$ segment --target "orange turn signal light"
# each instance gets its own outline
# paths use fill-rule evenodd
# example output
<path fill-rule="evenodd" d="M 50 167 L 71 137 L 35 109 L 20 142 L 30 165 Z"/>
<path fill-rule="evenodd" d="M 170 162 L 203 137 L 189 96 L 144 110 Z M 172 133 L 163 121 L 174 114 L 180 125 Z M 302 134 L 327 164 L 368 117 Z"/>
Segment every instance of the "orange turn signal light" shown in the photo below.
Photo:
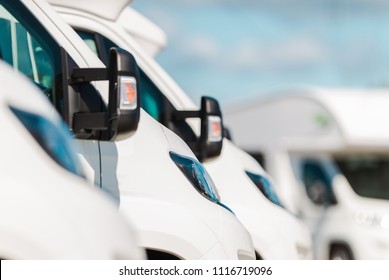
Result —
<path fill-rule="evenodd" d="M 223 131 L 222 127 L 221 118 L 218 116 L 208 116 L 208 141 L 211 142 L 218 142 L 222 140 L 222 131 Z"/>
<path fill-rule="evenodd" d="M 119 85 L 120 101 L 119 108 L 122 110 L 132 110 L 136 108 L 137 106 L 137 94 L 136 79 L 133 77 L 123 76 L 119 76 Z"/>

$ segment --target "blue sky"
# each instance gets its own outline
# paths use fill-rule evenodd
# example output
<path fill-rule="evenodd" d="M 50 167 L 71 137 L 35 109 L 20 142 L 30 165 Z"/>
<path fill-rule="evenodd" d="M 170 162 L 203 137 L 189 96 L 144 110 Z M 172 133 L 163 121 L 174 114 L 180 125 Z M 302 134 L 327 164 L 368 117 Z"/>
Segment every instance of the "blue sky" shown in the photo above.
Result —
<path fill-rule="evenodd" d="M 209 95 L 218 98 L 222 105 L 229 105 L 265 95 L 276 89 L 284 89 L 298 84 L 333 87 L 380 87 L 389 85 L 389 0 L 207 0 L 135 0 L 132 6 L 163 28 L 168 36 L 168 46 L 158 55 L 157 60 L 197 103 L 202 95 Z"/>

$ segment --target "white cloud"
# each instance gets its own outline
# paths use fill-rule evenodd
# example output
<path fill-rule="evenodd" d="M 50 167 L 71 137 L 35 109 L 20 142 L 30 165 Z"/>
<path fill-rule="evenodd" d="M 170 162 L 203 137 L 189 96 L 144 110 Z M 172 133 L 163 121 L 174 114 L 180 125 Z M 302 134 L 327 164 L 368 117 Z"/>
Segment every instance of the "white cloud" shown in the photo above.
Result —
<path fill-rule="evenodd" d="M 223 49 L 219 42 L 213 37 L 202 34 L 197 34 L 188 38 L 184 38 L 175 49 L 175 60 L 179 60 L 185 64 L 198 65 L 202 67 L 213 67 L 213 69 L 222 69 L 232 71 L 288 71 L 291 69 L 299 69 L 321 63 L 329 57 L 330 51 L 323 42 L 307 37 L 294 37 L 282 42 L 274 42 L 262 43 L 261 41 L 253 39 L 247 39 L 228 49 Z"/>
<path fill-rule="evenodd" d="M 231 54 L 231 59 L 226 61 L 235 64 L 231 66 L 246 69 L 256 68 L 265 62 L 262 56 L 261 52 L 261 48 L 259 43 L 253 40 L 247 40 L 240 42 L 238 46 L 234 48 Z"/>
<path fill-rule="evenodd" d="M 178 22 L 177 17 L 172 16 L 170 12 L 169 11 L 164 9 L 160 9 L 159 7 L 149 7 L 146 11 L 142 11 L 138 9 L 137 10 L 143 14 L 145 16 L 150 19 L 157 25 L 167 34 L 171 37 L 175 36 L 181 32 L 180 27 L 180 22 Z"/>
<path fill-rule="evenodd" d="M 180 49 L 188 56 L 198 59 L 210 61 L 214 61 L 218 59 L 219 51 L 218 43 L 213 37 L 202 34 L 193 35 L 188 38 L 186 38 L 182 41 L 183 45 L 180 46 Z"/>
<path fill-rule="evenodd" d="M 328 51 L 323 43 L 312 38 L 302 37 L 295 37 L 283 42 L 261 43 L 260 41 L 252 40 L 246 40 L 241 42 L 227 55 L 229 59 L 222 61 L 218 61 L 225 67 L 233 68 L 236 70 L 276 70 L 289 69 L 295 67 L 300 67 L 314 63 L 318 63 L 327 58 Z"/>
<path fill-rule="evenodd" d="M 208 36 L 199 36 L 193 35 L 195 36 L 190 37 L 190 40 L 186 42 L 186 47 L 190 49 L 193 54 L 200 57 L 204 57 L 205 59 L 216 58 L 218 54 L 219 49 L 215 40 Z"/>
<path fill-rule="evenodd" d="M 273 58 L 281 62 L 285 62 L 282 64 L 293 65 L 299 64 L 301 65 L 309 63 L 322 61 L 327 55 L 327 51 L 325 48 L 323 43 L 316 40 L 312 38 L 303 38 L 294 38 L 284 43 L 273 49 L 272 54 Z"/>

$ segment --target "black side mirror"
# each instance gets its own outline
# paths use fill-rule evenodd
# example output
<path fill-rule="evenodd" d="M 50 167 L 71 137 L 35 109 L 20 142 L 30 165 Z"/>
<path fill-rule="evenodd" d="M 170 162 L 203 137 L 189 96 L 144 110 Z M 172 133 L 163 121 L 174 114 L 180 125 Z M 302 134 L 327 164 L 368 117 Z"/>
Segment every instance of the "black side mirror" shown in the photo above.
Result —
<path fill-rule="evenodd" d="M 325 204 L 326 200 L 326 189 L 325 185 L 322 181 L 318 180 L 312 182 L 312 184 L 307 187 L 307 192 L 308 196 L 313 203 L 317 205 L 321 205 Z"/>
<path fill-rule="evenodd" d="M 208 158 L 219 156 L 221 154 L 223 138 L 223 128 L 222 115 L 218 101 L 216 99 L 209 97 L 202 97 L 201 100 L 200 118 L 201 120 L 201 133 L 199 145 L 200 145 L 200 160 L 204 160 Z"/>
<path fill-rule="evenodd" d="M 108 77 L 109 79 L 109 93 L 108 116 L 108 133 L 107 138 L 111 140 L 119 140 L 128 137 L 130 133 L 136 130 L 139 122 L 140 114 L 140 106 L 139 71 L 135 58 L 125 50 L 116 48 L 111 48 L 109 55 Z"/>
<path fill-rule="evenodd" d="M 223 123 L 222 116 L 219 104 L 217 100 L 213 98 L 203 96 L 201 99 L 201 107 L 199 111 L 175 111 L 173 114 L 173 120 L 182 120 L 188 118 L 200 118 L 201 122 L 201 134 L 199 138 L 195 144 L 190 146 L 192 147 L 193 151 L 200 161 L 203 161 L 209 158 L 215 157 L 220 155 L 222 149 L 223 137 Z"/>
<path fill-rule="evenodd" d="M 78 95 L 85 95 L 80 98 L 74 92 L 65 94 L 65 119 L 70 127 L 74 132 L 76 136 L 83 134 L 79 131 L 99 131 L 98 136 L 91 138 L 106 141 L 111 141 L 123 139 L 127 137 L 136 130 L 138 125 L 140 116 L 139 75 L 139 70 L 134 57 L 128 52 L 119 48 L 111 48 L 109 56 L 109 66 L 106 68 L 74 68 L 66 71 L 70 74 L 67 84 L 65 84 L 66 88 L 70 86 L 87 84 L 92 81 L 109 80 L 109 99 L 107 107 L 103 101 L 97 101 L 98 97 L 94 94 L 85 94 L 80 86 Z M 66 67 L 70 68 L 71 61 L 67 61 Z"/>

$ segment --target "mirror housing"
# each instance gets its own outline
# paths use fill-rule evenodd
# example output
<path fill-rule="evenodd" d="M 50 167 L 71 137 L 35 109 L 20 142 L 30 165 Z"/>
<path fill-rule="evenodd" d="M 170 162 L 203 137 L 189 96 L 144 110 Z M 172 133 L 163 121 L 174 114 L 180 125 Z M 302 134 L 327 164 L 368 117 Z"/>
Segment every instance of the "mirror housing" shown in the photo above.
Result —
<path fill-rule="evenodd" d="M 200 111 L 201 127 L 201 133 L 199 143 L 200 147 L 199 150 L 199 159 L 204 160 L 213 157 L 219 156 L 222 150 L 223 136 L 223 126 L 222 115 L 218 101 L 216 99 L 209 97 L 204 97 L 204 95 L 201 99 L 201 107 Z"/>
<path fill-rule="evenodd" d="M 65 115 L 65 119 L 70 127 L 78 138 L 85 138 L 86 131 L 99 132 L 94 134 L 99 136 L 91 138 L 98 140 L 109 141 L 120 140 L 129 137 L 137 128 L 140 116 L 139 75 L 139 70 L 134 57 L 128 52 L 119 48 L 111 48 L 109 56 L 109 64 L 107 68 L 73 68 L 70 73 L 68 82 L 66 86 L 80 86 L 78 96 L 67 94 L 65 98 Z M 109 80 L 109 95 L 108 106 L 102 101 L 96 101 L 98 96 L 90 94 L 84 94 L 81 85 L 88 84 L 93 81 L 100 81 L 103 80 Z M 69 69 L 69 57 L 66 65 Z M 95 104 L 99 102 L 104 103 L 99 106 Z M 95 110 L 91 110 L 92 106 Z"/>
<path fill-rule="evenodd" d="M 107 140 L 119 140 L 128 137 L 131 132 L 136 131 L 139 122 L 140 114 L 140 105 L 139 70 L 135 58 L 125 50 L 111 47 L 109 55 L 108 77 L 109 83 L 108 123 L 108 131 Z"/>
<path fill-rule="evenodd" d="M 309 198 L 313 203 L 317 205 L 321 205 L 325 204 L 326 200 L 326 189 L 325 185 L 322 181 L 318 180 L 317 180 L 307 187 L 307 194 Z"/>
<path fill-rule="evenodd" d="M 201 122 L 201 132 L 200 136 L 197 141 L 194 145 L 190 145 L 193 151 L 200 161 L 203 161 L 209 158 L 215 157 L 220 155 L 222 150 L 223 136 L 223 122 L 222 115 L 218 101 L 214 98 L 203 96 L 201 99 L 201 106 L 200 110 L 196 111 L 175 111 L 173 114 L 173 120 L 181 120 L 189 118 L 200 118 Z"/>
<path fill-rule="evenodd" d="M 307 194 L 310 199 L 314 204 L 318 205 L 322 205 L 326 206 L 333 205 L 337 204 L 336 200 L 332 192 L 331 191 L 331 187 L 326 186 L 326 183 L 320 180 L 315 180 L 307 189 Z"/>

